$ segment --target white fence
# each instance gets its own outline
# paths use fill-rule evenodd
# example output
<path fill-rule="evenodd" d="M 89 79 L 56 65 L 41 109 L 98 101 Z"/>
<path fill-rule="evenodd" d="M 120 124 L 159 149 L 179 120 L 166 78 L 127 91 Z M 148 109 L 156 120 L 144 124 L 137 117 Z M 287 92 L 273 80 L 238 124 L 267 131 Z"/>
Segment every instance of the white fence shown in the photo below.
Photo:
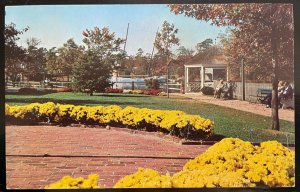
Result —
<path fill-rule="evenodd" d="M 249 101 L 252 99 L 248 96 L 251 95 L 256 95 L 258 89 L 272 89 L 272 84 L 270 83 L 247 83 L 246 81 L 245 86 L 245 99 Z M 243 95 L 242 88 L 242 83 L 240 82 L 235 82 L 236 86 L 236 88 L 234 92 L 234 97 L 238 99 L 242 99 L 242 93 Z"/>
<path fill-rule="evenodd" d="M 72 82 L 61 82 L 51 81 L 47 83 L 45 83 L 34 81 L 24 81 L 16 82 L 8 81 L 5 86 L 8 88 L 9 87 L 21 88 L 24 87 L 39 88 L 50 87 L 57 88 L 66 87 L 70 87 L 72 86 Z"/>

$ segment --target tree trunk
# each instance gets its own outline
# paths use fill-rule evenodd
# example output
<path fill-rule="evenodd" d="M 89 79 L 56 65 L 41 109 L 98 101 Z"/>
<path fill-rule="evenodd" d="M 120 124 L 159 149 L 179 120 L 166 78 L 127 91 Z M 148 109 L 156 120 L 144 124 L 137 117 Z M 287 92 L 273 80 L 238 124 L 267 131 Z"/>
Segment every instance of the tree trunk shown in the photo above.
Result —
<path fill-rule="evenodd" d="M 275 28 L 272 28 L 271 39 L 271 43 L 273 55 L 272 57 L 273 61 L 274 73 L 272 84 L 272 98 L 271 102 L 272 114 L 272 125 L 271 129 L 274 130 L 280 130 L 279 120 L 278 109 L 278 68 L 278 60 L 277 56 L 278 52 L 278 43 L 276 39 L 276 35 Z"/>
<path fill-rule="evenodd" d="M 279 123 L 278 106 L 278 80 L 276 76 L 273 80 L 272 85 L 272 99 L 271 103 L 272 111 L 272 129 L 274 130 L 278 130 L 279 132 L 280 128 Z"/>
<path fill-rule="evenodd" d="M 167 66 L 166 64 L 167 68 L 167 72 L 166 81 L 167 96 L 169 99 L 169 66 L 172 60 L 168 55 L 167 58 Z"/>

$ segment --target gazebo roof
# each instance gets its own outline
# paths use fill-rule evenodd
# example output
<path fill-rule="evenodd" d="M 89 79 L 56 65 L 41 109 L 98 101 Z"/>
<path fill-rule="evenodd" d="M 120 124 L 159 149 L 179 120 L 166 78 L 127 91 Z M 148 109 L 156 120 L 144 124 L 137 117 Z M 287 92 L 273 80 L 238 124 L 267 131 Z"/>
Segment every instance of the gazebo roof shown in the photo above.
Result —
<path fill-rule="evenodd" d="M 225 56 L 221 53 L 219 52 L 215 52 L 217 53 L 206 54 L 208 55 L 199 54 L 194 56 L 191 60 L 187 62 L 184 66 L 189 67 L 214 67 L 226 67 L 226 60 Z"/>
<path fill-rule="evenodd" d="M 193 63 L 184 65 L 186 67 L 203 67 L 218 68 L 226 68 L 227 66 L 226 64 L 222 63 Z"/>

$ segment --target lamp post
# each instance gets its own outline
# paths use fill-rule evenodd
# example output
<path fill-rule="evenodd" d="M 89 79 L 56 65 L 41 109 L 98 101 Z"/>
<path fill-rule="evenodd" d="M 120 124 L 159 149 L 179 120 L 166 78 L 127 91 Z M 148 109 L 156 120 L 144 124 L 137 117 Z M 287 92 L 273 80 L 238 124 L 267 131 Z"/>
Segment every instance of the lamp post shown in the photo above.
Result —
<path fill-rule="evenodd" d="M 167 96 L 169 99 L 169 66 L 172 60 L 170 57 L 167 57 L 167 73 L 166 82 Z"/>
<path fill-rule="evenodd" d="M 244 68 L 245 66 L 244 61 L 244 57 L 242 57 L 241 62 L 241 69 L 242 83 L 242 100 L 245 101 L 245 73 Z"/>
<path fill-rule="evenodd" d="M 118 83 L 119 70 L 120 66 L 119 62 L 118 64 L 116 60 L 115 62 L 116 76 L 116 88 L 118 88 L 117 81 Z"/>

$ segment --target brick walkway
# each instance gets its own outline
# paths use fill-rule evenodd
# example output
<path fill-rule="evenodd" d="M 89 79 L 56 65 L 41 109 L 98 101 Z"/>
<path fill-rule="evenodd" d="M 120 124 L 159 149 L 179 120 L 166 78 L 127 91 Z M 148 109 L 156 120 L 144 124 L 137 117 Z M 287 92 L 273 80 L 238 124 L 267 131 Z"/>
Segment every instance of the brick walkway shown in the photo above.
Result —
<path fill-rule="evenodd" d="M 96 173 L 100 175 L 100 184 L 111 188 L 120 178 L 136 171 L 138 167 L 143 167 L 152 168 L 163 173 L 168 172 L 172 174 L 182 169 L 182 166 L 191 158 L 193 158 L 200 154 L 208 148 L 208 146 L 192 146 L 182 145 L 176 142 L 159 137 L 153 133 L 132 132 L 124 129 L 119 130 L 113 129 L 109 130 L 101 128 L 57 127 L 52 126 L 6 126 L 6 167 L 7 189 L 42 189 L 46 185 L 60 179 L 65 175 L 70 175 L 74 177 L 86 177 L 92 173 Z"/>

